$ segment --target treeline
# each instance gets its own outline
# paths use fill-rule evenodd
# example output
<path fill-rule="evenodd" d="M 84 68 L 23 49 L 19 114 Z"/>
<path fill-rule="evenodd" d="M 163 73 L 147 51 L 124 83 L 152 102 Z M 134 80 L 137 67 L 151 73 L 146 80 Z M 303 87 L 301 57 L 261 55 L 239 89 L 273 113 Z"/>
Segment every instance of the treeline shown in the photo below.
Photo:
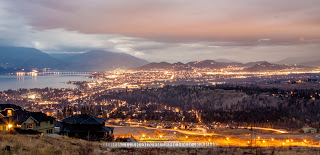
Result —
<path fill-rule="evenodd" d="M 227 85 L 205 86 L 190 86 L 181 85 L 177 86 L 166 86 L 162 88 L 141 89 L 139 90 L 115 92 L 111 92 L 102 97 L 124 100 L 130 104 L 139 104 L 156 103 L 173 107 L 177 107 L 184 111 L 194 110 L 199 112 L 201 116 L 202 122 L 207 123 L 218 122 L 225 123 L 229 123 L 237 125 L 242 124 L 257 124 L 267 126 L 276 126 L 290 128 L 299 128 L 306 124 L 314 127 L 319 128 L 320 113 L 319 94 L 319 90 L 308 89 L 304 90 L 282 90 L 275 88 L 263 88 L 253 85 L 249 86 Z M 233 99 L 238 99 L 238 100 L 228 104 L 224 102 Z"/>

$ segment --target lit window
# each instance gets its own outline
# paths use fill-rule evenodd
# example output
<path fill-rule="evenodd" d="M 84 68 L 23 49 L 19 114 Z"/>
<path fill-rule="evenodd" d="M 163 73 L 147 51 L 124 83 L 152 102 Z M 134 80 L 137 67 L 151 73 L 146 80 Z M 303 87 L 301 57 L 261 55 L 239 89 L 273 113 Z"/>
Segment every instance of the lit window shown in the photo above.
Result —
<path fill-rule="evenodd" d="M 26 128 L 29 129 L 33 129 L 33 123 L 28 123 L 27 125 L 26 123 Z"/>
<path fill-rule="evenodd" d="M 7 114 L 8 118 L 10 116 L 12 116 L 12 110 L 7 110 Z"/>

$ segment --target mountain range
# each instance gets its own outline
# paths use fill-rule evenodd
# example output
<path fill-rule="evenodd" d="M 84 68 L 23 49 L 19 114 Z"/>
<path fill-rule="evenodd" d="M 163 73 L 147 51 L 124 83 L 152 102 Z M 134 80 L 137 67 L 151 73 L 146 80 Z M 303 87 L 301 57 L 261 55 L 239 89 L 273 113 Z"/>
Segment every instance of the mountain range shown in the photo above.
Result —
<path fill-rule="evenodd" d="M 200 68 L 221 69 L 229 66 L 238 67 L 243 67 L 245 71 L 253 72 L 260 71 L 271 71 L 287 69 L 301 70 L 312 69 L 310 66 L 316 67 L 320 66 L 320 61 L 318 57 L 302 58 L 289 58 L 279 61 L 271 63 L 263 61 L 244 63 L 235 62 L 231 60 L 223 59 L 196 61 L 185 63 L 179 62 L 175 63 L 161 62 L 154 62 L 150 63 L 147 61 L 128 54 L 116 52 L 111 52 L 99 50 L 94 50 L 83 53 L 67 54 L 63 53 L 59 54 L 48 54 L 34 48 L 16 47 L 0 47 L 0 72 L 14 72 L 23 69 L 27 70 L 47 68 L 61 70 L 84 71 L 102 71 L 111 70 L 119 68 L 126 69 L 142 70 L 163 69 L 188 70 L 196 68 Z M 295 64 L 293 65 L 287 65 L 289 64 Z"/>
<path fill-rule="evenodd" d="M 315 56 L 313 57 L 291 57 L 274 62 L 276 64 L 293 64 L 309 66 L 315 67 L 319 67 L 320 65 L 320 58 L 319 56 Z"/>
<path fill-rule="evenodd" d="M 147 64 L 149 62 L 148 61 L 141 59 L 135 57 L 128 54 L 123 53 L 109 52 L 98 50 L 94 50 L 88 52 L 76 55 L 73 56 L 70 60 L 71 61 L 67 61 L 67 65 L 64 69 L 71 70 L 92 71 L 102 71 L 120 68 L 126 69 L 135 67 Z"/>
<path fill-rule="evenodd" d="M 84 53 L 78 54 L 56 54 L 50 55 L 34 48 L 16 47 L 0 47 L 0 72 L 10 72 L 17 71 L 23 69 L 27 70 L 31 70 L 35 68 L 40 69 L 45 68 L 49 68 L 61 70 L 87 71 L 102 71 L 114 69 L 119 68 L 124 68 L 124 69 L 137 67 L 148 63 L 148 61 L 141 59 L 135 57 L 128 54 L 122 53 L 110 52 L 98 50 L 95 50 Z"/>
<path fill-rule="evenodd" d="M 308 70 L 312 69 L 312 67 L 299 65 L 282 65 L 270 63 L 266 61 L 261 61 L 245 63 L 233 62 L 219 62 L 212 60 L 205 60 L 203 61 L 197 61 L 186 63 L 185 64 L 180 62 L 176 63 L 170 63 L 164 62 L 154 63 L 156 62 L 151 63 L 135 68 L 135 70 L 147 70 L 164 69 L 185 70 L 190 70 L 196 68 L 220 69 L 226 68 L 231 66 L 236 67 L 243 67 L 244 71 L 253 72 L 257 72 L 282 70 L 286 69 L 303 70 Z"/>

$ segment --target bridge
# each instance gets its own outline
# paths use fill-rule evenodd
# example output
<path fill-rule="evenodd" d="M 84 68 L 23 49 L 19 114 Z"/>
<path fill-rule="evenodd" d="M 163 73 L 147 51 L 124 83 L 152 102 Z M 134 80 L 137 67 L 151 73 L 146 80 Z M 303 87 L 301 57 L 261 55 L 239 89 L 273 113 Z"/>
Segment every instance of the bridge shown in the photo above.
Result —
<path fill-rule="evenodd" d="M 57 75 L 62 74 L 83 74 L 81 75 L 86 74 L 91 74 L 94 72 L 39 72 L 36 74 L 40 75 L 47 74 L 53 74 Z"/>
<path fill-rule="evenodd" d="M 31 76 L 46 75 L 84 75 L 93 74 L 93 72 L 17 72 L 16 75 L 19 76 L 26 76 L 24 75 Z"/>

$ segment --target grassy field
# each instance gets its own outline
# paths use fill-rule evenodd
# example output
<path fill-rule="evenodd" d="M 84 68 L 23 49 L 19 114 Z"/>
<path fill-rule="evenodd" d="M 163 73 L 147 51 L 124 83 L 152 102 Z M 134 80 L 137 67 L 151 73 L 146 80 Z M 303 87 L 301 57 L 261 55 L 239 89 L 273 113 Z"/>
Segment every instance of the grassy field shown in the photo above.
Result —
<path fill-rule="evenodd" d="M 38 155 L 36 154 L 45 155 L 91 155 L 108 154 L 112 155 L 114 154 L 118 155 L 129 154 L 145 155 L 154 154 L 165 154 L 169 155 L 174 154 L 229 154 L 295 154 L 303 154 L 307 155 L 320 154 L 320 148 L 296 147 L 272 147 L 256 148 L 252 149 L 247 147 L 222 147 L 199 149 L 189 149 L 185 148 L 167 149 L 163 148 L 133 149 L 112 149 L 103 147 L 103 143 L 99 142 L 90 142 L 83 140 L 76 139 L 60 136 L 42 136 L 20 135 L 6 135 L 0 134 L 0 154 L 3 155 L 7 154 L 28 155 Z M 5 150 L 5 146 L 10 146 L 10 151 Z"/>
<path fill-rule="evenodd" d="M 32 155 L 38 154 L 42 155 L 46 155 L 50 154 L 55 155 L 68 154 L 72 155 L 75 154 L 75 155 L 95 154 L 95 151 L 101 146 L 97 143 L 84 141 L 85 140 L 74 139 L 66 137 L 54 137 L 44 136 L 22 135 L 8 135 L 0 134 L 0 155 L 5 154 Z M 5 150 L 6 146 L 10 146 L 10 151 Z"/>
<path fill-rule="evenodd" d="M 186 155 L 190 154 L 195 155 L 236 155 L 240 154 L 240 155 L 244 154 L 261 155 L 297 155 L 295 154 L 304 155 L 316 155 L 320 154 L 320 150 L 317 148 L 318 149 L 312 148 L 291 148 L 287 147 L 281 148 L 258 148 L 254 149 L 246 148 L 241 148 L 237 147 L 233 148 L 222 147 L 224 148 L 204 149 L 181 149 L 183 148 L 175 149 L 163 149 L 165 148 L 157 149 L 124 149 L 120 150 L 118 149 L 112 150 L 107 154 L 114 154 L 118 155 L 125 154 L 144 155 L 155 154 L 174 155 L 178 155 L 182 154 Z"/>

